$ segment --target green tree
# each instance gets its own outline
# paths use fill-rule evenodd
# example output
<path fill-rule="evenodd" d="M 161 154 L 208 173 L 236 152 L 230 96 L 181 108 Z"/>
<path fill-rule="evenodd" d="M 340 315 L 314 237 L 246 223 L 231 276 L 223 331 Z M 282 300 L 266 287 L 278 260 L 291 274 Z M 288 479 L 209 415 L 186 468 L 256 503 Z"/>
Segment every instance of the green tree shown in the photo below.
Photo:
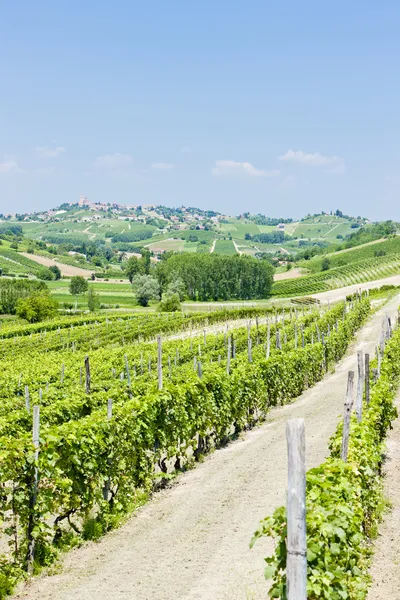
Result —
<path fill-rule="evenodd" d="M 19 317 L 24 319 L 31 323 L 42 321 L 53 317 L 57 314 L 58 304 L 56 300 L 51 297 L 48 293 L 36 293 L 27 298 L 18 300 L 17 302 L 16 313 Z"/>
<path fill-rule="evenodd" d="M 54 278 L 57 280 L 61 279 L 61 272 L 60 268 L 56 265 L 53 265 L 49 267 L 49 270 L 54 274 Z"/>
<path fill-rule="evenodd" d="M 161 301 L 159 305 L 159 310 L 162 312 L 173 312 L 181 310 L 180 298 L 178 293 L 173 293 L 167 292 L 163 294 Z"/>
<path fill-rule="evenodd" d="M 159 300 L 160 296 L 160 288 L 159 284 L 156 279 L 148 275 L 140 275 L 136 277 L 132 286 L 138 302 L 141 306 L 146 307 L 148 306 L 150 300 Z"/>
<path fill-rule="evenodd" d="M 143 274 L 143 266 L 140 260 L 135 256 L 131 256 L 128 260 L 125 266 L 125 271 L 127 275 L 130 282 L 132 283 L 134 279 L 137 275 Z"/>
<path fill-rule="evenodd" d="M 54 276 L 52 272 L 49 268 L 43 266 L 43 267 L 40 268 L 37 273 L 37 277 L 42 280 L 46 280 L 49 281 L 53 280 Z"/>
<path fill-rule="evenodd" d="M 321 262 L 321 271 L 326 271 L 330 269 L 330 262 L 328 258 L 326 256 Z"/>
<path fill-rule="evenodd" d="M 75 308 L 77 308 L 78 296 L 84 293 L 88 290 L 88 283 L 86 279 L 82 276 L 73 276 L 70 281 L 69 290 L 70 294 L 75 296 L 76 301 L 75 304 Z"/>
<path fill-rule="evenodd" d="M 91 285 L 88 290 L 88 307 L 91 312 L 93 312 L 100 307 L 100 297 L 99 295 Z"/>
<path fill-rule="evenodd" d="M 178 294 L 179 300 L 182 301 L 185 297 L 185 286 L 184 281 L 180 278 L 178 277 L 169 283 L 167 287 L 167 293 L 172 294 Z"/>

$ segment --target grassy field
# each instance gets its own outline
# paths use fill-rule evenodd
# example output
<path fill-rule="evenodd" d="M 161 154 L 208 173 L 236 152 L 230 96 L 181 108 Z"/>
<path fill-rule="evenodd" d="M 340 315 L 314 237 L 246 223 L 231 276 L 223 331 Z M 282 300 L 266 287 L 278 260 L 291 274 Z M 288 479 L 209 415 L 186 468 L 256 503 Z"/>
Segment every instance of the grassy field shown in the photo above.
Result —
<path fill-rule="evenodd" d="M 232 241 L 230 240 L 217 240 L 214 252 L 219 254 L 228 255 L 233 255 L 237 253 L 234 245 Z"/>
<path fill-rule="evenodd" d="M 107 305 L 113 305 L 114 308 L 116 304 L 123 308 L 133 308 L 137 306 L 132 290 L 131 284 L 127 283 L 118 283 L 94 282 L 92 285 L 94 289 L 99 295 L 101 303 Z M 75 304 L 75 297 L 69 293 L 69 280 L 62 280 L 46 282 L 51 291 L 52 296 L 59 302 L 61 307 L 64 303 L 71 304 Z M 87 294 L 84 294 L 78 298 L 78 308 L 87 309 Z"/>
<path fill-rule="evenodd" d="M 317 239 L 332 243 L 337 242 L 337 236 L 340 235 L 344 237 L 355 231 L 351 226 L 357 221 L 355 220 L 349 220 L 334 216 L 326 215 L 311 218 L 303 220 L 305 221 L 290 223 L 285 226 L 285 233 L 289 235 L 294 235 L 298 237 L 303 237 L 307 239 Z"/>

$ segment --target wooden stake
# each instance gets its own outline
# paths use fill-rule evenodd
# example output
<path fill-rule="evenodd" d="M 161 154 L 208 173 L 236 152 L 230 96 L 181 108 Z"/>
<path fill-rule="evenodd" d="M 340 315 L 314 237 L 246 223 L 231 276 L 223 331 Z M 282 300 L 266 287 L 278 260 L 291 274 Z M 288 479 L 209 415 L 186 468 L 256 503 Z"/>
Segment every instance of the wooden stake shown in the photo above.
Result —
<path fill-rule="evenodd" d="M 30 514 L 28 521 L 28 528 L 27 537 L 28 541 L 27 560 L 27 570 L 30 575 L 32 575 L 33 571 L 35 548 L 35 539 L 32 534 L 35 525 L 34 518 L 34 509 L 37 501 L 38 479 L 39 438 L 40 432 L 40 406 L 36 405 L 33 408 L 33 427 L 32 436 L 33 444 L 35 449 L 34 458 L 35 463 L 34 468 L 32 491 L 29 504 Z"/>
<path fill-rule="evenodd" d="M 287 422 L 286 429 L 288 456 L 288 481 L 287 504 L 287 533 L 286 592 L 288 600 L 307 600 L 307 553 L 306 530 L 306 478 L 305 455 L 305 427 L 303 419 L 292 419 Z"/>
<path fill-rule="evenodd" d="M 85 385 L 86 393 L 89 394 L 90 394 L 91 375 L 90 374 L 90 365 L 89 358 L 87 355 L 85 358 Z"/>
<path fill-rule="evenodd" d="M 128 384 L 129 392 L 131 389 L 131 381 L 129 365 L 128 359 L 126 354 L 125 353 L 124 357 L 126 373 Z"/>
<path fill-rule="evenodd" d="M 30 413 L 30 398 L 29 389 L 28 385 L 25 385 L 25 404 L 27 412 Z"/>
<path fill-rule="evenodd" d="M 365 389 L 366 401 L 366 405 L 369 406 L 370 402 L 370 357 L 369 353 L 365 353 Z"/>
<path fill-rule="evenodd" d="M 360 422 L 362 419 L 362 405 L 363 401 L 364 381 L 364 365 L 363 352 L 358 350 L 357 355 L 358 373 L 357 390 L 355 410 L 356 411 L 357 419 Z"/>
<path fill-rule="evenodd" d="M 251 364 L 252 361 L 252 340 L 250 335 L 248 338 L 248 359 Z"/>
<path fill-rule="evenodd" d="M 347 463 L 349 441 L 350 425 L 351 414 L 353 405 L 353 398 L 354 376 L 354 372 L 349 370 L 348 374 L 348 378 L 346 396 L 344 406 L 343 429 L 342 439 L 341 454 L 341 459 Z"/>
<path fill-rule="evenodd" d="M 198 377 L 201 378 L 202 378 L 202 365 L 200 361 L 198 361 L 197 365 L 198 373 Z"/>
<path fill-rule="evenodd" d="M 162 340 L 160 334 L 157 338 L 158 350 L 157 364 L 158 378 L 158 389 L 160 392 L 163 388 L 163 383 L 162 362 Z"/>
<path fill-rule="evenodd" d="M 231 352 L 231 336 L 229 336 L 228 339 L 227 358 L 227 373 L 229 376 L 230 372 L 230 368 Z"/>

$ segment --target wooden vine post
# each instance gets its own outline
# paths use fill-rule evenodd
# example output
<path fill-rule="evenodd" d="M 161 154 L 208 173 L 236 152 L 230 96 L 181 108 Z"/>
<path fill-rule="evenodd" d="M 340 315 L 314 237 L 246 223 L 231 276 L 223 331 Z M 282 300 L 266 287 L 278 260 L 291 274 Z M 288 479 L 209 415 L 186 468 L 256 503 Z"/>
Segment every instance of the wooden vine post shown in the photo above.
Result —
<path fill-rule="evenodd" d="M 365 389 L 366 405 L 369 406 L 370 402 L 370 357 L 369 353 L 365 353 Z"/>
<path fill-rule="evenodd" d="M 230 372 L 230 368 L 231 352 L 231 336 L 229 336 L 228 339 L 227 358 L 227 373 L 229 376 Z"/>
<path fill-rule="evenodd" d="M 355 408 L 358 422 L 362 421 L 362 405 L 363 401 L 364 381 L 364 360 L 362 351 L 358 351 L 357 354 L 358 374 L 357 389 L 356 404 Z"/>
<path fill-rule="evenodd" d="M 87 355 L 85 358 L 85 389 L 87 394 L 90 394 L 90 386 L 91 380 L 90 369 L 90 365 L 89 358 Z"/>
<path fill-rule="evenodd" d="M 162 340 L 160 335 L 158 335 L 157 340 L 158 348 L 157 361 L 158 383 L 158 389 L 160 392 L 163 388 L 163 383 L 162 362 Z"/>
<path fill-rule="evenodd" d="M 341 459 L 347 463 L 349 441 L 350 425 L 351 413 L 353 405 L 353 398 L 354 376 L 354 371 L 348 371 L 348 378 L 346 396 L 344 406 L 343 432 L 342 436 Z"/>
<path fill-rule="evenodd" d="M 33 445 L 35 450 L 34 455 L 34 470 L 31 495 L 29 505 L 29 513 L 27 537 L 28 545 L 26 562 L 28 574 L 32 576 L 33 570 L 35 547 L 35 539 L 33 536 L 33 532 L 35 524 L 35 519 L 34 512 L 37 499 L 38 481 L 39 477 L 38 468 L 39 448 L 40 422 L 40 406 L 34 404 L 33 409 L 33 426 L 32 437 Z"/>
<path fill-rule="evenodd" d="M 303 419 L 292 419 L 287 422 L 286 429 L 288 456 L 288 481 L 287 504 L 287 533 L 286 592 L 288 600 L 307 600 L 307 553 L 306 530 L 306 477 L 305 454 L 305 425 Z"/>

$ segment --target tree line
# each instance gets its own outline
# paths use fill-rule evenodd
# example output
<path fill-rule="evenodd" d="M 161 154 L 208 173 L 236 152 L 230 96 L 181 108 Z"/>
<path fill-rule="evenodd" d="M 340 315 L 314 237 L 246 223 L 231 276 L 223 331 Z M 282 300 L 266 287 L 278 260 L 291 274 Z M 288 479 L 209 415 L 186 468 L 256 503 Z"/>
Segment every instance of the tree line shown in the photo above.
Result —
<path fill-rule="evenodd" d="M 269 297 L 273 281 L 273 266 L 267 261 L 261 261 L 249 256 L 239 255 L 229 256 L 210 254 L 194 254 L 189 253 L 174 255 L 158 264 L 155 270 L 155 274 L 162 290 L 174 281 L 178 279 L 183 281 L 186 295 L 189 299 L 202 301 L 219 300 L 229 300 L 234 299 L 239 300 L 260 299 Z"/>

